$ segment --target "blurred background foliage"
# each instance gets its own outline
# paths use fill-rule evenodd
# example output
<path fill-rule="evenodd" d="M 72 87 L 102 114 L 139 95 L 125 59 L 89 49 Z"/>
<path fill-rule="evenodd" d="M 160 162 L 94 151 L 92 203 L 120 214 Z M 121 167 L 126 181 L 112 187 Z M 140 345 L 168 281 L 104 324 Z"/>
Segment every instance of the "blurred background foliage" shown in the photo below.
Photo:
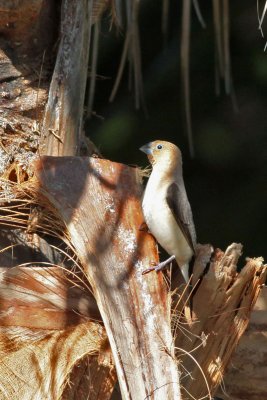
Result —
<path fill-rule="evenodd" d="M 267 176 L 266 172 L 267 154 L 267 55 L 264 51 L 265 41 L 258 30 L 257 1 L 241 0 L 229 1 L 231 66 L 234 90 L 231 96 L 225 94 L 223 82 L 219 96 L 215 94 L 215 41 L 212 6 L 212 1 L 200 1 L 199 5 L 206 24 L 205 30 L 201 25 L 192 7 L 191 14 L 190 80 L 192 121 L 195 156 L 191 159 L 186 135 L 184 102 L 182 94 L 180 55 L 182 2 L 170 0 L 168 35 L 165 41 L 161 30 L 162 0 L 146 0 L 140 2 L 139 23 L 144 94 L 147 111 L 142 109 L 136 110 L 134 95 L 129 89 L 129 67 L 124 70 L 121 83 L 113 103 L 108 102 L 117 73 L 125 37 L 123 29 L 111 23 L 110 11 L 105 14 L 99 26 L 99 45 L 96 87 L 92 117 L 86 119 L 85 131 L 107 159 L 132 165 L 146 166 L 148 162 L 138 148 L 145 143 L 155 139 L 171 140 L 180 147 L 183 153 L 185 181 L 193 212 L 199 243 L 210 243 L 223 249 L 234 240 L 244 245 L 244 256 L 267 256 L 266 244 L 267 206 Z M 265 4 L 260 2 L 262 9 Z"/>

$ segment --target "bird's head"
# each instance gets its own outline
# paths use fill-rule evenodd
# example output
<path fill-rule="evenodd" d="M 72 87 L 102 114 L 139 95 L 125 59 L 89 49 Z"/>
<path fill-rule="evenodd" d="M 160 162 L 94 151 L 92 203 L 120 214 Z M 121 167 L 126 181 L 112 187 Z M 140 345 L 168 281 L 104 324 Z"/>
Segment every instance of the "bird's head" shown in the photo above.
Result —
<path fill-rule="evenodd" d="M 146 144 L 139 149 L 146 154 L 147 154 L 149 160 L 152 165 L 159 163 L 163 164 L 163 163 L 168 165 L 174 162 L 181 162 L 181 153 L 178 147 L 175 145 L 169 142 L 160 140 L 157 140 Z"/>

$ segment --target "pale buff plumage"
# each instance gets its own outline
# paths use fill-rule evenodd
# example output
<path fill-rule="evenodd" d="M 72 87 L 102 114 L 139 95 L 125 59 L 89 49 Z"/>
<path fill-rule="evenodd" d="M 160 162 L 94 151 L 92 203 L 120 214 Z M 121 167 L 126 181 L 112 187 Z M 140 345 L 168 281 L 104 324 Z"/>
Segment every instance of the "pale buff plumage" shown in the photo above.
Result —
<path fill-rule="evenodd" d="M 179 148 L 173 144 L 165 141 L 157 140 L 141 147 L 140 149 L 147 154 L 153 168 L 147 184 L 143 199 L 142 205 L 145 221 L 150 231 L 159 243 L 177 262 L 186 281 L 188 281 L 188 264 L 194 253 L 194 249 L 196 244 L 196 237 L 190 204 L 187 197 L 182 174 L 182 157 Z M 160 263 L 156 270 L 162 269 L 168 261 Z"/>

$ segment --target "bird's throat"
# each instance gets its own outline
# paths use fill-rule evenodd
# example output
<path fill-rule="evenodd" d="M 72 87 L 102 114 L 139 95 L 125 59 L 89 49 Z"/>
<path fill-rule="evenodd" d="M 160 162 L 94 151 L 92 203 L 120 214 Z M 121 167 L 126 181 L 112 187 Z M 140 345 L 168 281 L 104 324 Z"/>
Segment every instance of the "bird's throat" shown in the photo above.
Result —
<path fill-rule="evenodd" d="M 156 164 L 155 163 L 155 160 L 152 154 L 148 154 L 147 156 L 149 161 L 151 164 L 152 165 Z"/>

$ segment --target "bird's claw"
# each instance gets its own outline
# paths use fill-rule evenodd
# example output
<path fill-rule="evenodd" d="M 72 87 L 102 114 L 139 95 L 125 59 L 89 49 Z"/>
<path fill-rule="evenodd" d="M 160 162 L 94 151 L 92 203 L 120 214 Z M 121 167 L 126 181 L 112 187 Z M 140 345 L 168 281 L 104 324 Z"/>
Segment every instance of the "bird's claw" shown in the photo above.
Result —
<path fill-rule="evenodd" d="M 150 272 L 154 271 L 158 272 L 166 268 L 175 258 L 175 256 L 173 255 L 166 260 L 157 264 L 158 263 L 152 262 L 151 261 L 152 266 L 153 264 L 154 266 L 147 269 L 142 272 L 142 275 L 144 275 Z"/>
<path fill-rule="evenodd" d="M 142 272 L 142 275 L 144 275 L 153 271 L 157 269 L 156 268 L 161 264 L 156 263 L 158 262 L 153 261 L 149 263 L 153 266 L 147 269 Z"/>
<path fill-rule="evenodd" d="M 143 271 L 142 274 L 142 275 L 149 274 L 147 273 L 151 272 L 155 270 L 155 267 L 150 267 L 152 268 L 149 268 Z"/>
<path fill-rule="evenodd" d="M 154 266 L 147 269 L 142 272 L 142 276 L 143 275 L 147 274 L 153 271 L 159 272 L 160 271 L 164 269 L 164 268 L 168 265 L 164 262 L 157 264 L 154 262 L 153 261 Z M 165 265 L 162 265 L 163 264 Z"/>

